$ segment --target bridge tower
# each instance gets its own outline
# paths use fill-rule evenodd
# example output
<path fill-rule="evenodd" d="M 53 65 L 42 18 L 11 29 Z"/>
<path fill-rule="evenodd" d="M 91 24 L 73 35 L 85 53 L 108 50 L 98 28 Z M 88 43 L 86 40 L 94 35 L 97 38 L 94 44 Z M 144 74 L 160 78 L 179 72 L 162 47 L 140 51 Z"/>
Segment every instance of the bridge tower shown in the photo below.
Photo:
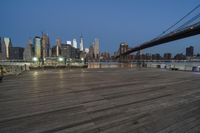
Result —
<path fill-rule="evenodd" d="M 128 60 L 128 55 L 121 55 L 124 53 L 128 51 L 128 43 L 126 42 L 122 42 L 121 44 L 120 42 L 119 54 L 120 56 L 119 61 L 122 62 L 127 62 Z"/>

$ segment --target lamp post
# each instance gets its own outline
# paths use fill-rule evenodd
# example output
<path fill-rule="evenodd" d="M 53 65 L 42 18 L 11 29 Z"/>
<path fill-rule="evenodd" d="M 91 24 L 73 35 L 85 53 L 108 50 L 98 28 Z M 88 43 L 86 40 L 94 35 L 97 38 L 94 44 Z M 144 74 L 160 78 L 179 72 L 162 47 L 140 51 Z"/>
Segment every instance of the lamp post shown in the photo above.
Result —
<path fill-rule="evenodd" d="M 64 60 L 64 58 L 63 57 L 59 57 L 58 60 L 59 62 L 63 62 Z"/>
<path fill-rule="evenodd" d="M 62 64 L 65 63 L 65 58 L 63 57 L 58 57 L 58 61 L 60 66 L 64 65 Z"/>
<path fill-rule="evenodd" d="M 35 64 L 37 64 L 39 60 L 37 57 L 33 57 L 32 60 L 34 63 Z"/>

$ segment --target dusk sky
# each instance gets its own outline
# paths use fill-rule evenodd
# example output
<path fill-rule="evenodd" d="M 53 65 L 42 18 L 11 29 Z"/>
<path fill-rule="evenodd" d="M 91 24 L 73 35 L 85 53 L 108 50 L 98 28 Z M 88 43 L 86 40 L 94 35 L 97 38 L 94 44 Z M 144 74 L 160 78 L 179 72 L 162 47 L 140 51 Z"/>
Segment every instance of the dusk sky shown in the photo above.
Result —
<path fill-rule="evenodd" d="M 24 47 L 27 43 L 28 39 L 38 35 L 40 36 L 42 31 L 48 33 L 52 47 L 55 43 L 55 38 L 60 37 L 63 43 L 74 38 L 78 39 L 82 33 L 85 42 L 84 47 L 89 47 L 94 38 L 100 38 L 100 47 L 101 51 L 106 51 L 113 52 L 118 49 L 120 42 L 127 41 L 130 47 L 133 47 L 151 39 L 157 36 L 170 26 L 176 22 L 196 6 L 200 3 L 200 0 L 0 0 L 0 37 L 11 37 L 14 46 L 20 46 Z M 173 53 L 181 53 L 185 51 L 185 47 L 191 45 L 195 47 L 195 53 L 200 53 L 200 37 L 198 35 L 193 37 L 173 42 L 145 50 L 145 52 L 158 53 L 170 52 Z M 199 13 L 200 9 L 199 9 L 191 15 L 193 16 Z"/>

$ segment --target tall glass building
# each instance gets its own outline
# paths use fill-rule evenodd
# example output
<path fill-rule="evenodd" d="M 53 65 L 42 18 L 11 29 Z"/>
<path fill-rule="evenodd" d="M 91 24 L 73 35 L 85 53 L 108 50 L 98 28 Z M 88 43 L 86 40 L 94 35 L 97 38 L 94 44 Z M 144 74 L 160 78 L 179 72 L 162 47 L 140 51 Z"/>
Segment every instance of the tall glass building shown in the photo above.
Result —
<path fill-rule="evenodd" d="M 41 38 L 37 36 L 34 38 L 35 54 L 35 58 L 36 57 L 39 59 L 43 58 L 42 57 L 42 49 Z"/>
<path fill-rule="evenodd" d="M 84 46 L 83 37 L 81 34 L 80 41 L 80 51 L 83 51 L 84 50 Z"/>
<path fill-rule="evenodd" d="M 11 44 L 11 39 L 7 37 L 3 37 L 5 38 L 2 38 L 1 46 L 2 58 L 3 60 L 10 59 L 11 52 L 12 42 Z"/>
<path fill-rule="evenodd" d="M 42 56 L 43 58 L 48 57 L 49 57 L 50 47 L 50 43 L 48 35 L 46 33 L 42 33 L 41 44 L 42 42 L 41 46 L 42 44 Z"/>
<path fill-rule="evenodd" d="M 77 48 L 77 43 L 76 39 L 73 39 L 73 47 L 76 48 Z"/>

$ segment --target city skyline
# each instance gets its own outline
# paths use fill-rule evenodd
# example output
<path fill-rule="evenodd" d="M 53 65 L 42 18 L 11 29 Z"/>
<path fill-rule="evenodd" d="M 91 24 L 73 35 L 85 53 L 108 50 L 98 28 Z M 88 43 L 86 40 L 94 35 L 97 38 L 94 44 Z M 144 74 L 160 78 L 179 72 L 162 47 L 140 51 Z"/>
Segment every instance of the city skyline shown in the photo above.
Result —
<path fill-rule="evenodd" d="M 131 48 L 151 39 L 163 32 L 167 28 L 183 16 L 189 11 L 196 6 L 198 2 L 197 0 L 187 1 L 172 1 L 172 0 L 165 2 L 157 0 L 152 2 L 140 1 L 134 1 L 128 0 L 124 2 L 122 1 L 94 1 L 88 0 L 84 1 L 72 0 L 65 1 L 61 0 L 57 1 L 53 0 L 43 1 L 22 0 L 19 2 L 8 0 L 2 0 L 0 6 L 0 14 L 4 19 L 0 23 L 0 37 L 10 37 L 12 40 L 14 45 L 17 46 L 25 47 L 29 38 L 38 35 L 40 35 L 42 31 L 49 34 L 51 47 L 56 44 L 56 38 L 60 38 L 64 41 L 75 38 L 79 38 L 82 34 L 84 38 L 85 47 L 89 47 L 91 45 L 93 38 L 99 37 L 101 44 L 100 51 L 108 51 L 112 53 L 118 49 L 121 42 L 127 42 Z M 173 54 L 185 51 L 185 48 L 191 45 L 195 47 L 195 53 L 199 53 L 200 49 L 199 44 L 200 40 L 198 36 L 173 42 L 145 50 L 148 53 L 161 53 L 172 52 Z M 8 6 L 10 10 L 6 10 Z"/>

